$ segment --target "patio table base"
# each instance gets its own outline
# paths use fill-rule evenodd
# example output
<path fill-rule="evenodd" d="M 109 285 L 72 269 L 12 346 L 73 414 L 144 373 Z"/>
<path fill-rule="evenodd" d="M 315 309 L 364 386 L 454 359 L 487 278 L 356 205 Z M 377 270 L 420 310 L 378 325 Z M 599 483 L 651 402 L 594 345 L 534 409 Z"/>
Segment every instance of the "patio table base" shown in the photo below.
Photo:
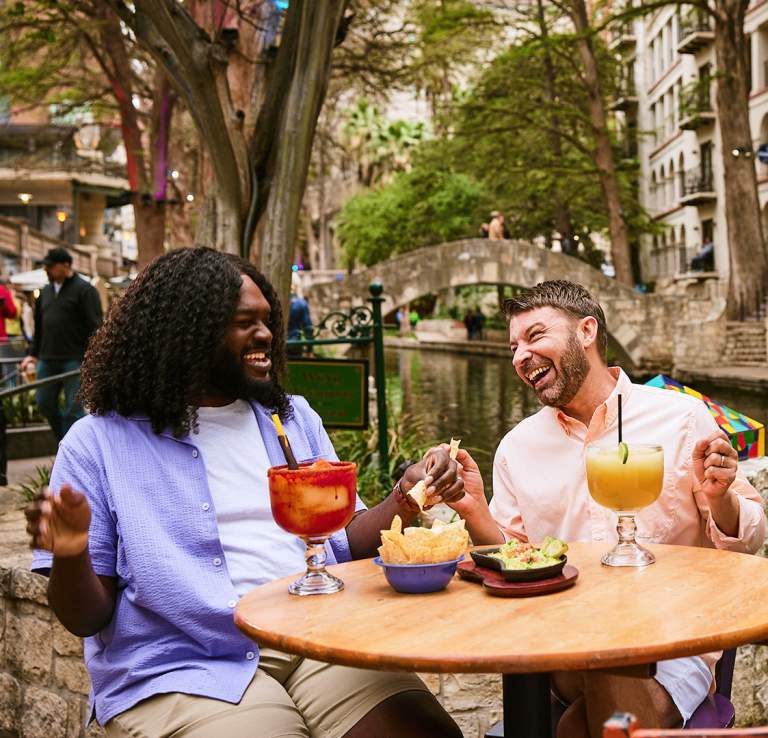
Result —
<path fill-rule="evenodd" d="M 545 738 L 551 734 L 550 673 L 540 673 L 538 674 L 502 674 L 503 701 L 504 738 Z"/>

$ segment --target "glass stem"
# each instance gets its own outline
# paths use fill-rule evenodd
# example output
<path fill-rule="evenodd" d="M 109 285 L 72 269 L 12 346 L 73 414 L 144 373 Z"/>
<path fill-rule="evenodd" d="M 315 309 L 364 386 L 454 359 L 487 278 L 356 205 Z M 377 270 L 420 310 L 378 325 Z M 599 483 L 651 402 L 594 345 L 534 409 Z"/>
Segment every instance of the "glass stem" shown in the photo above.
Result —
<path fill-rule="evenodd" d="M 619 545 L 632 545 L 636 544 L 635 536 L 636 534 L 636 525 L 634 513 L 620 513 L 618 517 L 617 531 L 618 535 L 618 541 Z"/>
<path fill-rule="evenodd" d="M 317 539 L 307 538 L 305 541 L 307 548 L 305 556 L 307 565 L 307 573 L 310 574 L 324 572 L 327 559 L 327 554 L 325 548 L 325 539 Z"/>

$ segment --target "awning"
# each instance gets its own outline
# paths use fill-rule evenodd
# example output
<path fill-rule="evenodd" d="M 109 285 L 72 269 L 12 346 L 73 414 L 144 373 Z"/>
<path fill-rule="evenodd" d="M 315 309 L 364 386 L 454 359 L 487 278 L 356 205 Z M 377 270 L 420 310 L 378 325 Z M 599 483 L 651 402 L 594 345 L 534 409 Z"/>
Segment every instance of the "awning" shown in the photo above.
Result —
<path fill-rule="evenodd" d="M 11 284 L 23 290 L 28 291 L 36 289 L 41 289 L 50 282 L 45 270 L 41 268 L 11 275 L 10 280 Z"/>

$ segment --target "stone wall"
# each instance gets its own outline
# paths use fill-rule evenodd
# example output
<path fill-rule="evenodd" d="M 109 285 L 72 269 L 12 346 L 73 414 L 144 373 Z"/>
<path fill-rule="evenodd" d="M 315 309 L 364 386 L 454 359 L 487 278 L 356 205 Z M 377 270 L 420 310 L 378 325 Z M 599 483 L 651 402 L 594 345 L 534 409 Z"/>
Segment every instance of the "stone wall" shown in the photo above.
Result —
<path fill-rule="evenodd" d="M 104 734 L 94 722 L 86 732 L 84 728 L 89 680 L 82 659 L 82 642 L 67 632 L 58 622 L 47 605 L 46 579 L 20 568 L 0 568 L 0 738 L 93 738 Z M 464 674 L 426 674 L 421 676 L 438 699 L 459 724 L 466 738 L 483 738 L 485 731 L 501 716 L 501 679 L 499 675 Z M 733 698 L 739 725 L 763 725 L 768 723 L 768 648 L 746 646 L 739 649 L 734 678 Z M 768 500 L 768 457 L 741 464 L 742 470 L 760 492 L 764 500 Z"/>
<path fill-rule="evenodd" d="M 47 605 L 47 579 L 22 569 L 0 568 L 0 738 L 74 738 L 103 736 L 103 732 L 95 724 L 86 732 L 84 728 L 89 680 L 82 658 L 82 642 L 60 625 Z"/>
<path fill-rule="evenodd" d="M 737 726 L 760 726 L 768 724 L 768 647 L 748 645 L 738 648 L 734 678 L 732 700 L 736 709 Z M 763 458 L 742 463 L 741 467 L 751 482 L 759 490 L 765 505 L 768 512 L 768 456 Z M 768 543 L 763 548 L 761 555 L 768 556 Z"/>

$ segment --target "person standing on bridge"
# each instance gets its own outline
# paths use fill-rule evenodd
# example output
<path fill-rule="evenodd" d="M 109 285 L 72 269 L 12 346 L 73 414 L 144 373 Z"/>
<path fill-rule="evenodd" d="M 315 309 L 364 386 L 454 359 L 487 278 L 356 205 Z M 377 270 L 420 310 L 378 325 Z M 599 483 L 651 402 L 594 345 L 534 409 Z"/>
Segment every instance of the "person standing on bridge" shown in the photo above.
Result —
<path fill-rule="evenodd" d="M 624 438 L 633 443 L 652 443 L 664 446 L 664 485 L 658 500 L 638 514 L 638 534 L 645 542 L 720 548 L 754 554 L 765 541 L 766 521 L 759 494 L 738 471 L 738 455 L 705 406 L 692 396 L 634 384 L 621 369 L 606 364 L 607 332 L 604 310 L 585 288 L 566 280 L 543 282 L 505 301 L 514 367 L 523 384 L 534 392 L 544 407 L 509 431 L 496 450 L 493 475 L 493 498 L 488 506 L 477 464 L 461 449 L 456 460 L 462 465 L 466 496 L 448 504 L 464 518 L 475 545 L 502 543 L 511 537 L 538 542 L 549 534 L 570 541 L 616 541 L 616 514 L 594 502 L 588 491 L 585 464 L 587 445 L 617 443 L 619 396 L 622 403 Z M 554 673 L 553 685 L 567 708 L 557 728 L 559 738 L 600 738 L 604 721 L 617 709 L 631 711 L 645 724 L 666 728 L 681 726 L 709 694 L 717 653 L 658 662 L 655 679 L 617 677 L 598 672 Z M 681 613 L 679 617 L 695 617 L 697 613 Z"/>
<path fill-rule="evenodd" d="M 507 236 L 505 232 L 504 219 L 504 215 L 498 211 L 493 211 L 491 214 L 491 220 L 488 227 L 488 240 L 504 240 Z"/>
<path fill-rule="evenodd" d="M 43 289 L 36 303 L 34 337 L 30 354 L 21 361 L 21 371 L 36 369 L 36 379 L 40 380 L 79 369 L 90 338 L 101 323 L 102 311 L 98 291 L 72 270 L 72 256 L 64 248 L 51 248 L 42 261 L 50 282 Z M 64 379 L 43 385 L 37 390 L 36 399 L 41 412 L 48 421 L 58 442 L 62 439 L 74 422 L 85 414 L 77 395 L 80 387 L 80 376 L 71 376 Z M 63 391 L 64 405 L 60 406 L 60 395 Z"/>

